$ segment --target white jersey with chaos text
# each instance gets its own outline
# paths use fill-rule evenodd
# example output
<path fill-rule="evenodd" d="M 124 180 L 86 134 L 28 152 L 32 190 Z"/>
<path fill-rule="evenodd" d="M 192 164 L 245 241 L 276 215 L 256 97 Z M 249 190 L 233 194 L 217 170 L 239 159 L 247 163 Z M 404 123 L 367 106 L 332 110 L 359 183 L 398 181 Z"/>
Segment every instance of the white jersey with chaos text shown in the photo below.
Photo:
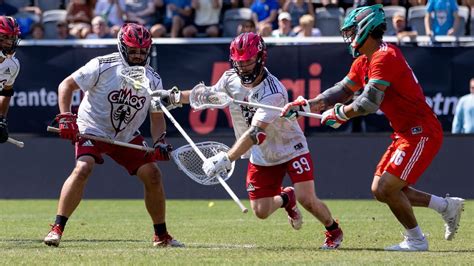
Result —
<path fill-rule="evenodd" d="M 127 66 L 122 62 L 119 53 L 113 53 L 108 55 L 97 57 L 93 59 L 72 74 L 73 78 L 83 92 L 84 96 L 79 107 L 77 123 L 81 133 L 111 138 L 118 141 L 128 142 L 132 140 L 135 134 L 146 118 L 150 110 L 151 97 L 146 89 L 136 89 L 128 83 L 119 74 L 122 69 Z M 146 74 L 150 82 L 150 90 L 163 90 L 161 78 L 150 66 L 146 66 Z"/>
<path fill-rule="evenodd" d="M 269 124 L 265 131 L 266 135 L 265 141 L 259 145 L 253 145 L 250 152 L 250 162 L 256 165 L 265 166 L 271 166 L 284 163 L 296 157 L 309 152 L 307 142 L 303 132 L 296 121 L 292 121 L 280 117 L 280 112 L 261 108 L 256 108 L 235 104 L 229 106 L 235 134 L 238 140 L 244 132 L 248 130 L 251 125 L 255 125 L 257 121 L 263 122 Z M 283 107 L 288 101 L 288 95 L 286 90 L 279 80 L 265 69 L 266 76 L 260 84 L 253 88 L 247 88 L 242 86 L 240 78 L 233 69 L 225 72 L 220 79 L 212 88 L 213 90 L 226 92 L 228 95 L 237 100 L 245 101 L 280 107 Z M 242 158 L 248 158 L 249 154 L 247 153 Z"/>
<path fill-rule="evenodd" d="M 3 90 L 5 86 L 12 86 L 14 83 L 19 73 L 20 69 L 20 65 L 19 61 L 16 57 L 12 56 L 12 57 L 5 58 L 5 60 L 1 63 L 0 64 L 0 91 L 2 91 Z"/>

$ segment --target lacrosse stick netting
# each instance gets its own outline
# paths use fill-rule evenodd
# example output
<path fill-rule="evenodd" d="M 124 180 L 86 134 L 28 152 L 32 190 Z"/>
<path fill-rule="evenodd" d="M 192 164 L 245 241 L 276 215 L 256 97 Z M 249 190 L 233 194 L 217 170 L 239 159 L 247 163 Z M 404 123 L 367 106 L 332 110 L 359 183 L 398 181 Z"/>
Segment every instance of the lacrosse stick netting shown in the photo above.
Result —
<path fill-rule="evenodd" d="M 209 108 L 213 108 L 222 109 L 228 106 L 233 100 L 224 92 L 217 92 L 212 90 L 211 87 L 206 87 L 203 83 L 199 83 L 192 89 L 189 98 L 190 104 L 193 109 L 197 110 L 201 110 Z"/>
<path fill-rule="evenodd" d="M 183 172 L 189 177 L 196 182 L 203 185 L 215 185 L 220 183 L 217 177 L 208 177 L 202 169 L 203 161 L 190 144 L 183 146 L 178 148 L 172 152 L 172 157 L 174 161 Z M 210 141 L 205 142 L 197 143 L 196 142 L 196 146 L 207 159 L 215 155 L 221 151 L 227 152 L 230 148 L 224 144 L 216 142 Z M 234 170 L 235 162 L 232 162 L 232 167 L 229 173 L 225 174 L 221 176 L 224 181 L 228 180 L 231 176 Z"/>
<path fill-rule="evenodd" d="M 236 100 L 231 97 L 225 92 L 217 92 L 208 87 L 201 83 L 194 87 L 191 91 L 190 97 L 189 99 L 191 107 L 196 110 L 201 110 L 209 108 L 213 108 L 222 109 L 226 107 L 231 103 L 247 106 L 266 109 L 280 112 L 284 109 L 276 106 L 261 104 L 259 103 Z M 298 115 L 314 118 L 321 119 L 323 115 L 308 112 L 298 111 Z"/>
<path fill-rule="evenodd" d="M 146 71 L 145 67 L 139 66 L 133 66 L 131 67 L 126 67 L 122 68 L 120 72 L 120 76 L 124 78 L 125 82 L 133 86 L 134 89 L 137 90 L 144 89 L 148 91 L 150 90 L 149 83 L 150 82 L 146 75 Z"/>
<path fill-rule="evenodd" d="M 159 104 L 162 111 L 169 119 L 187 141 L 191 147 L 200 158 L 202 162 L 203 161 L 207 159 L 201 151 L 196 145 L 186 132 L 175 119 L 172 115 L 169 110 L 166 109 L 166 108 L 161 101 L 162 100 L 158 100 L 158 104 Z M 217 173 L 213 178 L 217 178 L 217 179 L 234 201 L 240 208 L 243 213 L 247 213 L 248 209 L 243 205 L 239 199 L 225 181 L 221 176 L 221 173 Z"/>

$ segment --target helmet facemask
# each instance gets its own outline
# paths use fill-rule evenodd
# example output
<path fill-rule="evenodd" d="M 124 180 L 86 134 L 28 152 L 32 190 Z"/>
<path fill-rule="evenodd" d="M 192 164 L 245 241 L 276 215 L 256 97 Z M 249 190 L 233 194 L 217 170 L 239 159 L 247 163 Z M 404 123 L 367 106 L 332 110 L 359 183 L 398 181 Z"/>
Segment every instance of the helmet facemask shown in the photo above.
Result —
<path fill-rule="evenodd" d="M 261 36 L 254 33 L 242 33 L 233 40 L 230 46 L 230 60 L 234 69 L 241 80 L 241 84 L 248 85 L 254 83 L 259 76 L 263 72 L 266 58 L 266 46 Z"/>
<path fill-rule="evenodd" d="M 240 61 L 235 61 L 231 59 L 232 64 L 234 69 L 240 78 L 242 83 L 246 85 L 251 84 L 256 80 L 263 70 L 263 62 L 261 54 L 259 53 L 260 54 L 255 57 L 251 58 L 250 60 Z M 252 66 L 253 64 L 253 68 L 250 70 L 245 70 Z"/>
<path fill-rule="evenodd" d="M 6 58 L 14 55 L 18 46 L 20 39 L 17 35 L 9 35 L 1 34 L 0 32 L 0 57 Z"/>

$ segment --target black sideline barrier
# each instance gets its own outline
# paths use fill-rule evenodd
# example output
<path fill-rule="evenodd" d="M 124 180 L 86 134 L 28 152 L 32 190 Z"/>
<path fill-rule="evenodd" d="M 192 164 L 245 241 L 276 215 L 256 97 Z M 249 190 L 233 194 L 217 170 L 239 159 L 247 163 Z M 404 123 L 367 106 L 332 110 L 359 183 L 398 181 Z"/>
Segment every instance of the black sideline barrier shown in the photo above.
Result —
<path fill-rule="evenodd" d="M 390 141 L 388 134 L 348 135 L 333 135 L 321 134 L 308 139 L 314 162 L 316 177 L 316 191 L 321 198 L 362 199 L 371 198 L 370 187 L 375 166 Z M 70 173 L 74 165 L 74 150 L 70 142 L 56 138 L 27 137 L 19 135 L 15 137 L 25 142 L 25 149 L 20 149 L 10 144 L 2 144 L 0 150 L 0 166 L 2 174 L 0 181 L 0 199 L 41 198 L 57 198 L 64 181 Z M 461 136 L 447 135 L 440 153 L 415 187 L 442 196 L 446 193 L 466 198 L 474 198 L 474 174 L 472 166 L 474 155 L 474 136 Z M 143 194 L 141 183 L 136 177 L 127 175 L 126 171 L 104 155 L 105 165 L 96 165 L 85 192 L 85 198 L 128 198 L 141 199 Z M 220 199 L 229 198 L 222 186 L 203 186 L 196 183 L 186 176 L 171 162 L 159 163 L 164 175 L 164 182 L 167 198 L 174 199 Z M 245 188 L 245 180 L 246 160 L 238 160 L 234 173 L 228 183 L 240 198 L 247 199 Z M 197 142 L 208 140 L 216 140 L 231 145 L 235 139 L 229 137 L 221 137 L 213 139 L 193 138 Z M 176 147 L 186 144 L 183 138 L 170 138 L 169 142 Z"/>

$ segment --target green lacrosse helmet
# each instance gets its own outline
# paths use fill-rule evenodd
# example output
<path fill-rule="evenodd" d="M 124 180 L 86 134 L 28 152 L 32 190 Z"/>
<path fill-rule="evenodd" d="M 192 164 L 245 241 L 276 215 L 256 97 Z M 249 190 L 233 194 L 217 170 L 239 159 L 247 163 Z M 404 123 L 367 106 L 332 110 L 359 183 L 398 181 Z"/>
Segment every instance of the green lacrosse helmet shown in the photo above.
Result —
<path fill-rule="evenodd" d="M 361 54 L 358 50 L 365 42 L 370 34 L 375 30 L 381 30 L 382 35 L 386 28 L 386 22 L 382 4 L 375 4 L 377 5 L 359 7 L 353 10 L 346 16 L 342 27 L 341 28 L 341 33 L 343 37 L 345 42 L 350 44 L 349 47 L 350 54 L 354 57 L 357 57 Z"/>

